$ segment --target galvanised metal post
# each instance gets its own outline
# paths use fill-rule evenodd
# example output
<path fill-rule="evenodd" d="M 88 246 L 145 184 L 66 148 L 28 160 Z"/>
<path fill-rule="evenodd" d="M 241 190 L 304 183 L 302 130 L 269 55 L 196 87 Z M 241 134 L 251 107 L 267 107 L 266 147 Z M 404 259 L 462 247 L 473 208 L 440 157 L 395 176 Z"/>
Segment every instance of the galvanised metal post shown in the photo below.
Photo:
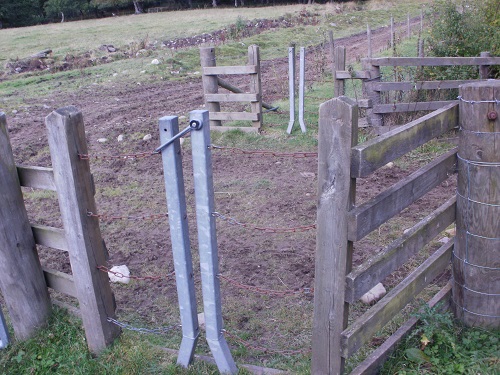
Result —
<path fill-rule="evenodd" d="M 9 342 L 9 335 L 7 327 L 1 308 L 0 309 L 0 349 L 6 348 L 8 346 Z"/>
<path fill-rule="evenodd" d="M 304 119 L 304 111 L 305 89 L 305 47 L 300 47 L 300 54 L 299 77 L 299 122 L 302 132 L 305 133 L 306 131 L 306 125 Z"/>
<path fill-rule="evenodd" d="M 179 138 L 161 150 L 164 174 L 167 204 L 175 272 L 178 297 L 183 336 L 180 347 L 177 362 L 181 366 L 186 367 L 191 363 L 199 334 L 199 330 L 193 273 L 193 269 L 188 227 L 186 203 L 184 182 L 181 158 L 180 138 Z M 163 145 L 179 133 L 178 120 L 177 116 L 166 116 L 159 119 L 160 141 Z"/>
<path fill-rule="evenodd" d="M 223 327 L 220 291 L 218 255 L 216 233 L 215 212 L 212 165 L 210 142 L 209 112 L 198 110 L 190 112 L 190 122 L 197 121 L 201 123 L 202 127 L 200 131 L 192 131 L 191 138 L 196 205 L 196 213 L 198 232 L 199 251 L 204 309 L 207 341 L 220 372 L 226 374 L 236 374 L 238 370 L 235 364 L 226 341 L 223 335 Z"/>
<path fill-rule="evenodd" d="M 289 72 L 289 89 L 290 117 L 289 124 L 287 130 L 287 134 L 291 134 L 295 121 L 295 46 L 290 46 L 288 50 Z"/>

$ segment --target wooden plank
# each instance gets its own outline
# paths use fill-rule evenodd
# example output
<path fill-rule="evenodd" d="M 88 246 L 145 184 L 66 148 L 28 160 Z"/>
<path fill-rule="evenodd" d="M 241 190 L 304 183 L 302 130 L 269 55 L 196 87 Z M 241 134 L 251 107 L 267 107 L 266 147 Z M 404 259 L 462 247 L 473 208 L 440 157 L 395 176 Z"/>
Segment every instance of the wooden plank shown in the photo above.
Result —
<path fill-rule="evenodd" d="M 358 241 L 373 230 L 410 205 L 449 177 L 449 175 L 455 172 L 456 166 L 456 156 L 457 150 L 456 148 L 442 155 L 433 161 L 370 200 L 357 207 L 348 213 L 348 236 L 350 241 Z"/>
<path fill-rule="evenodd" d="M 353 137 L 357 127 L 357 107 L 351 99 L 343 97 L 327 101 L 320 106 L 318 164 L 318 196 L 315 274 L 314 313 L 312 351 L 312 374 L 337 374 L 342 372 L 344 362 L 341 357 L 340 336 L 345 327 L 344 322 L 345 311 L 344 298 L 345 289 L 344 284 L 348 259 L 347 222 L 346 214 L 352 198 L 351 183 L 349 172 L 350 149 L 357 138 Z"/>
<path fill-rule="evenodd" d="M 216 65 L 215 47 L 200 47 L 200 61 L 202 68 L 213 67 L 217 66 Z M 218 81 L 217 76 L 207 75 L 203 74 L 202 79 L 204 95 L 209 94 L 218 94 Z M 209 111 L 213 113 L 218 112 L 221 110 L 219 102 L 209 102 L 205 100 L 206 107 Z M 210 119 L 210 126 L 221 126 L 221 122 L 214 119 Z"/>
<path fill-rule="evenodd" d="M 115 316 L 115 303 L 107 274 L 100 271 L 96 267 L 107 264 L 107 254 L 101 234 L 98 219 L 87 215 L 88 211 L 97 212 L 92 186 L 92 179 L 88 160 L 81 160 L 77 154 L 88 154 L 83 117 L 77 108 L 70 106 L 53 111 L 45 120 L 48 133 L 48 138 L 61 214 L 67 241 L 71 245 L 70 260 L 77 295 L 79 302 L 88 345 L 91 352 L 98 354 L 119 335 L 120 329 L 115 325 L 109 322 L 107 318 Z"/>
<path fill-rule="evenodd" d="M 418 252 L 430 241 L 455 221 L 456 213 L 456 197 L 454 196 L 432 213 L 423 219 L 399 238 L 390 244 L 346 276 L 346 301 L 353 304 L 378 283 L 397 269 Z"/>
<path fill-rule="evenodd" d="M 77 294 L 75 286 L 73 279 L 73 276 L 56 270 L 49 269 L 44 267 L 43 270 L 46 283 L 48 287 L 56 291 L 76 298 Z"/>
<path fill-rule="evenodd" d="M 260 117 L 258 113 L 240 112 L 213 112 L 215 113 L 210 112 L 210 119 L 213 120 L 236 121 L 241 120 L 246 121 L 244 120 L 253 121 L 258 121 Z"/>
<path fill-rule="evenodd" d="M 396 128 L 380 136 L 358 145 L 352 149 L 351 174 L 355 178 L 365 177 L 384 165 L 400 157 L 436 137 L 452 129 L 458 125 L 458 104 L 453 104 L 420 118 L 405 125 Z"/>
<path fill-rule="evenodd" d="M 26 166 L 18 165 L 17 170 L 21 186 L 55 191 L 56 187 L 55 186 L 53 174 L 53 169 L 51 168 L 31 166 Z"/>
<path fill-rule="evenodd" d="M 438 80 L 436 81 L 428 81 L 406 82 L 379 82 L 367 83 L 373 90 L 382 92 L 387 91 L 395 91 L 399 90 L 404 91 L 420 90 L 443 89 L 457 89 L 460 85 L 476 81 L 477 80 Z"/>
<path fill-rule="evenodd" d="M 256 65 L 247 65 L 243 66 L 225 66 L 203 67 L 203 75 L 232 75 L 253 74 L 257 74 L 258 70 Z"/>
<path fill-rule="evenodd" d="M 30 338 L 40 327 L 45 325 L 50 314 L 51 305 L 43 274 L 25 207 L 19 179 L 10 142 L 5 113 L 0 112 L 0 196 L 0 288 L 10 315 L 16 339 L 21 341 Z"/>
<path fill-rule="evenodd" d="M 204 99 L 208 102 L 255 102 L 259 100 L 259 96 L 256 94 L 252 94 L 244 93 L 242 94 L 206 94 Z"/>
<path fill-rule="evenodd" d="M 251 108 L 251 112 L 258 115 L 258 120 L 252 120 L 252 126 L 260 130 L 262 126 L 262 104 L 261 100 L 262 96 L 261 73 L 260 68 L 260 48 L 256 45 L 250 45 L 248 48 L 248 66 L 255 66 L 256 70 L 256 74 L 251 75 L 249 79 L 249 90 L 253 93 L 257 94 L 259 99 L 255 101 L 250 104 Z"/>
<path fill-rule="evenodd" d="M 383 57 L 381 58 L 362 59 L 362 61 L 366 61 L 375 66 L 446 66 L 489 65 L 500 65 L 500 57 L 425 57 L 421 58 L 417 57 Z"/>
<path fill-rule="evenodd" d="M 382 365 L 398 344 L 420 323 L 419 319 L 413 316 L 409 319 L 377 349 L 368 355 L 368 357 L 355 368 L 349 375 L 360 375 L 377 374 L 380 366 Z M 451 285 L 449 282 L 445 287 L 438 292 L 427 304 L 429 307 L 434 308 L 439 303 L 444 303 L 441 307 L 443 311 L 449 307 L 451 294 Z"/>
<path fill-rule="evenodd" d="M 374 113 L 382 114 L 393 113 L 407 112 L 424 111 L 433 111 L 441 108 L 450 104 L 458 104 L 458 101 L 432 101 L 430 102 L 422 102 L 402 103 L 386 104 L 382 104 L 374 105 L 373 110 Z"/>
<path fill-rule="evenodd" d="M 337 78 L 337 71 L 345 71 L 346 67 L 346 48 L 343 46 L 335 46 L 334 51 L 334 64 L 335 68 L 334 77 Z M 342 79 L 334 79 L 334 96 L 336 97 L 343 96 L 345 92 L 345 81 Z"/>
<path fill-rule="evenodd" d="M 64 251 L 69 251 L 69 247 L 65 235 L 65 231 L 62 229 L 41 225 L 31 225 L 31 227 L 35 241 L 35 243 L 44 246 Z"/>
<path fill-rule="evenodd" d="M 399 284 L 387 294 L 375 305 L 366 312 L 359 318 L 347 329 L 342 334 L 343 355 L 346 359 L 352 355 L 378 331 L 384 327 L 398 312 L 410 302 L 429 284 L 440 274 L 446 269 L 450 262 L 453 246 L 453 242 L 449 242 L 441 247 Z"/>
<path fill-rule="evenodd" d="M 336 76 L 336 79 L 371 79 L 372 75 L 370 71 L 355 71 L 351 72 L 343 70 L 339 70 L 335 72 Z"/>
<path fill-rule="evenodd" d="M 223 126 L 213 126 L 215 127 L 211 127 L 211 131 L 225 132 L 229 131 L 236 130 L 246 133 L 259 133 L 259 129 L 255 127 L 247 126 L 249 127 Z"/>

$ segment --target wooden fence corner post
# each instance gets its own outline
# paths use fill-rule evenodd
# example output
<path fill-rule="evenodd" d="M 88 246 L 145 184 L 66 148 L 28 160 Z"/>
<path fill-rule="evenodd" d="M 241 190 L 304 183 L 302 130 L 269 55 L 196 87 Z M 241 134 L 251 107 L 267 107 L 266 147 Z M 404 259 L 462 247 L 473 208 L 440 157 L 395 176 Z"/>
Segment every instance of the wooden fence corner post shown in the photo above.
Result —
<path fill-rule="evenodd" d="M 351 146 L 357 142 L 357 122 L 358 110 L 357 105 L 350 99 L 340 96 L 320 105 L 318 164 L 317 242 L 315 267 L 313 340 L 312 345 L 312 374 L 339 374 L 343 372 L 344 360 L 342 356 L 341 335 L 346 325 L 345 278 L 351 267 L 351 246 L 348 240 L 348 227 L 347 216 L 354 198 L 350 173 L 351 167 Z"/>
<path fill-rule="evenodd" d="M 107 255 L 101 235 L 98 219 L 94 217 L 89 217 L 88 212 L 96 212 L 96 206 L 94 198 L 89 164 L 88 160 L 81 160 L 78 154 L 87 154 L 87 147 L 82 113 L 72 105 L 55 111 L 45 118 L 46 123 L 50 150 L 61 214 L 67 241 L 70 246 L 69 253 L 72 271 L 88 346 L 91 352 L 98 354 L 119 335 L 121 329 L 107 320 L 115 316 L 115 303 L 107 274 L 96 269 L 101 265 L 106 265 Z"/>
<path fill-rule="evenodd" d="M 24 340 L 32 336 L 38 328 L 45 325 L 51 310 L 50 299 L 37 252 L 35 243 L 25 207 L 16 166 L 15 164 L 7 128 L 5 114 L 0 112 L 0 285 L 17 339 Z"/>

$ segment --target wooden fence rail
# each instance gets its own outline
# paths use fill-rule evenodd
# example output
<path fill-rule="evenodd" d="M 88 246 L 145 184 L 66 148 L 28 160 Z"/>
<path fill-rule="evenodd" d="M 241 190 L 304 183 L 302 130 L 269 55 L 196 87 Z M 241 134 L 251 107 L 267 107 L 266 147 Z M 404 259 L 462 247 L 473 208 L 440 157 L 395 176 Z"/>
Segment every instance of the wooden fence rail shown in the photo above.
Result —
<path fill-rule="evenodd" d="M 396 57 L 362 58 L 362 70 L 356 71 L 347 71 L 345 62 L 346 58 L 345 48 L 340 46 L 335 49 L 334 55 L 336 68 L 334 72 L 335 86 L 335 96 L 340 96 L 344 93 L 346 80 L 353 79 L 358 79 L 362 80 L 363 99 L 358 99 L 359 108 L 367 108 L 367 123 L 376 128 L 383 134 L 384 130 L 379 128 L 384 125 L 383 121 L 384 115 L 393 113 L 427 111 L 434 111 L 450 104 L 457 103 L 455 100 L 415 101 L 404 103 L 383 103 L 382 94 L 390 92 L 407 92 L 427 90 L 443 90 L 458 89 L 462 84 L 489 79 L 489 67 L 500 64 L 500 57 L 493 57 L 487 52 L 482 52 L 480 57 Z M 382 81 L 381 67 L 415 67 L 419 68 L 427 66 L 478 66 L 478 80 L 447 80 L 425 81 L 420 80 L 395 82 Z"/>
<path fill-rule="evenodd" d="M 428 115 L 361 144 L 357 145 L 357 122 L 358 106 L 353 100 L 340 96 L 320 106 L 317 237 L 312 373 L 338 374 L 343 372 L 345 360 L 353 355 L 439 275 L 449 266 L 454 245 L 453 241 L 446 243 L 429 257 L 377 303 L 348 325 L 349 305 L 358 301 L 360 297 L 418 253 L 441 232 L 456 221 L 456 197 L 451 197 L 438 208 L 372 257 L 352 270 L 354 242 L 358 241 L 420 198 L 455 172 L 457 163 L 457 149 L 450 150 L 361 205 L 355 205 L 356 179 L 367 176 L 391 161 L 456 127 L 458 123 L 458 104 L 451 104 Z M 355 369 L 352 373 L 374 373 L 383 360 L 406 333 L 416 325 L 416 319 L 410 319 L 381 346 L 376 355 L 371 355 Z M 448 285 L 428 303 L 433 306 L 439 301 L 448 301 L 451 287 Z"/>

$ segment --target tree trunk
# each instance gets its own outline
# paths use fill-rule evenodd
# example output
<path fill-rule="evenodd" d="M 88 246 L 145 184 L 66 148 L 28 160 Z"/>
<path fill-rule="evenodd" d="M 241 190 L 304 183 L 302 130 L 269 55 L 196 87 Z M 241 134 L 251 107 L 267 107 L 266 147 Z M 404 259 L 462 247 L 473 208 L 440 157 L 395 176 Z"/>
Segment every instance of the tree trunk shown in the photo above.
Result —
<path fill-rule="evenodd" d="M 135 9 L 135 14 L 142 14 L 144 12 L 142 7 L 139 1 L 133 1 L 133 2 Z"/>
<path fill-rule="evenodd" d="M 61 18 L 62 16 L 61 23 L 63 23 L 65 19 L 64 14 L 65 13 L 61 12 Z"/>
<path fill-rule="evenodd" d="M 214 8 L 217 7 L 217 0 L 212 0 L 212 5 Z"/>

